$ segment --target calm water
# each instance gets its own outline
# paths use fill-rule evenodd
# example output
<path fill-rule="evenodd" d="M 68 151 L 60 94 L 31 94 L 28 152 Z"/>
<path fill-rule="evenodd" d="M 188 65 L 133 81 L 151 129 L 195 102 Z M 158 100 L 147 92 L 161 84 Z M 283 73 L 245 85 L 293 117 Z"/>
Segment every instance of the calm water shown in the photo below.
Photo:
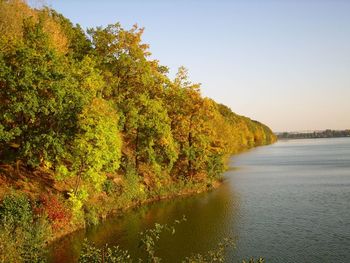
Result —
<path fill-rule="evenodd" d="M 185 215 L 188 220 L 177 226 L 175 235 L 163 235 L 158 254 L 165 258 L 164 262 L 178 262 L 187 255 L 208 250 L 225 237 L 234 237 L 237 248 L 228 255 L 230 262 L 236 262 L 240 258 L 255 256 L 263 256 L 269 262 L 350 262 L 350 138 L 320 139 L 282 141 L 270 146 L 261 147 L 231 158 L 232 169 L 225 174 L 226 181 L 221 187 L 214 191 L 196 196 L 161 202 L 129 212 L 123 217 L 112 217 L 99 226 L 72 235 L 55 244 L 52 249 L 52 262 L 75 262 L 83 239 L 87 238 L 99 245 L 106 243 L 119 245 L 137 255 L 138 233 L 156 222 L 169 224 Z"/>

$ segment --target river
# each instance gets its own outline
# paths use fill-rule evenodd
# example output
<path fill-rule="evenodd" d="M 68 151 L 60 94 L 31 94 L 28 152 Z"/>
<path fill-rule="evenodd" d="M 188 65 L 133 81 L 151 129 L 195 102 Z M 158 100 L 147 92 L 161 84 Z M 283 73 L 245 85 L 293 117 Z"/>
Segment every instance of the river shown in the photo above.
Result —
<path fill-rule="evenodd" d="M 162 201 L 129 211 L 123 216 L 110 218 L 98 226 L 80 231 L 64 238 L 51 247 L 50 262 L 76 262 L 84 237 L 100 246 L 105 243 L 112 245 L 118 244 L 132 253 L 138 255 L 139 232 L 154 225 L 155 222 L 170 224 L 185 215 L 188 220 L 176 226 L 175 235 L 166 234 L 162 235 L 158 253 L 167 262 L 181 262 L 181 259 L 193 253 L 202 252 L 212 248 L 225 237 L 231 237 L 235 240 L 236 249 L 228 251 L 228 262 L 238 262 L 238 259 L 262 256 L 269 262 L 350 262 L 350 138 L 331 139 L 312 139 L 280 141 L 272 145 L 259 147 L 233 157 L 230 161 L 231 169 L 225 173 L 225 182 L 218 189 L 193 196 Z"/>

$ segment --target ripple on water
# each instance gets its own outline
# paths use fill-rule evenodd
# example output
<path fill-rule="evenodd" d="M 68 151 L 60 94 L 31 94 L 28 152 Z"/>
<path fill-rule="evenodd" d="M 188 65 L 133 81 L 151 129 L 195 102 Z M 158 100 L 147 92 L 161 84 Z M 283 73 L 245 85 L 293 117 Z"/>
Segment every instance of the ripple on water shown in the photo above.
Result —
<path fill-rule="evenodd" d="M 71 262 L 77 259 L 82 240 L 86 238 L 102 244 L 107 242 L 112 245 L 117 244 L 127 249 L 132 253 L 137 254 L 138 232 L 147 228 L 156 222 L 170 223 L 186 214 L 188 221 L 178 226 L 174 236 L 166 235 L 162 236 L 159 253 L 169 263 L 175 262 L 189 254 L 208 250 L 225 237 L 230 236 L 235 238 L 237 249 L 228 253 L 229 262 L 236 261 L 240 258 L 264 256 L 269 263 L 280 262 L 290 263 L 299 262 L 350 262 L 350 137 L 339 139 L 326 139 L 300 140 L 279 142 L 273 145 L 258 148 L 232 158 L 231 165 L 237 168 L 226 173 L 227 182 L 215 191 L 181 199 L 166 200 L 129 212 L 121 218 L 111 218 L 99 226 L 79 232 L 55 244 L 51 252 L 51 262 Z"/>

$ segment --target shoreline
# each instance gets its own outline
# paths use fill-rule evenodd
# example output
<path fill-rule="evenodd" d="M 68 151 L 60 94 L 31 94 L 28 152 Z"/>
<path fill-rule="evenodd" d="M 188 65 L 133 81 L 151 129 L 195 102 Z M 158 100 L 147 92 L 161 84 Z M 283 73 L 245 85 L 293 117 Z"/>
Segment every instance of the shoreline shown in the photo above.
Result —
<path fill-rule="evenodd" d="M 140 208 L 142 206 L 154 203 L 159 201 L 191 196 L 198 194 L 212 191 L 218 188 L 222 185 L 224 181 L 223 177 L 215 180 L 211 182 L 203 183 L 198 184 L 199 189 L 195 189 L 183 188 L 180 192 L 174 193 L 169 193 L 162 195 L 149 198 L 144 200 L 134 201 L 124 207 L 120 207 L 113 209 L 108 213 L 104 215 L 99 215 L 99 221 L 97 225 L 102 224 L 107 218 L 118 215 L 119 212 L 121 216 L 132 209 Z M 89 225 L 76 225 L 69 229 L 71 231 L 64 231 L 60 233 L 54 234 L 53 235 L 52 239 L 49 240 L 47 244 L 48 247 L 57 242 L 81 230 L 89 227 Z M 224 172 L 228 171 L 226 169 Z"/>
<path fill-rule="evenodd" d="M 265 144 L 251 147 L 243 148 L 232 154 L 225 157 L 225 168 L 219 178 L 209 178 L 206 180 L 197 181 L 193 180 L 187 181 L 179 180 L 155 190 L 154 189 L 146 190 L 143 195 L 136 196 L 132 198 L 126 198 L 122 196 L 109 195 L 100 193 L 95 196 L 93 205 L 99 209 L 95 214 L 96 220 L 93 224 L 88 224 L 84 218 L 83 223 L 72 219 L 60 228 L 56 229 L 52 229 L 51 235 L 46 242 L 45 247 L 49 247 L 67 237 L 90 226 L 102 224 L 108 218 L 114 216 L 121 216 L 131 209 L 135 209 L 158 201 L 178 198 L 190 196 L 215 190 L 223 184 L 225 180 L 222 174 L 231 169 L 229 162 L 232 157 L 249 151 L 255 148 L 272 144 L 276 141 L 269 144 Z M 38 196 L 35 191 L 41 187 L 39 182 L 33 189 L 27 189 L 26 185 L 22 185 L 23 178 L 33 178 L 39 173 L 47 179 L 52 178 L 53 174 L 46 171 L 31 171 L 27 170 L 21 165 L 15 167 L 8 165 L 2 165 L 0 172 L 0 183 L 3 179 L 3 183 L 2 195 L 11 190 L 11 180 L 5 182 L 6 174 L 14 174 L 12 180 L 17 180 L 17 191 L 27 194 L 33 202 Z M 63 192 L 54 185 L 51 190 L 55 189 L 55 195 Z M 86 208 L 82 207 L 81 210 L 84 214 Z"/>
<path fill-rule="evenodd" d="M 229 161 L 232 157 L 249 151 L 253 149 L 265 146 L 271 145 L 277 142 L 277 140 L 269 144 L 265 144 L 242 149 L 237 152 L 230 155 L 225 158 L 225 169 L 221 175 L 221 177 L 212 181 L 204 182 L 189 182 L 187 186 L 183 188 L 178 192 L 173 192 L 169 191 L 163 195 L 153 196 L 144 200 L 131 201 L 130 203 L 122 207 L 118 207 L 116 203 L 115 207 L 104 214 L 99 214 L 99 220 L 97 225 L 103 223 L 105 219 L 112 216 L 116 216 L 119 212 L 121 216 L 126 212 L 132 209 L 138 208 L 144 205 L 151 204 L 163 200 L 167 200 L 189 196 L 207 192 L 214 190 L 221 186 L 224 181 L 223 174 L 230 169 L 229 165 Z M 75 225 L 67 231 L 63 231 L 60 233 L 53 234 L 53 238 L 48 241 L 47 246 L 49 246 L 70 235 L 72 235 L 77 232 L 90 226 L 86 224 L 84 225 Z M 193 188 L 194 185 L 197 188 Z"/>

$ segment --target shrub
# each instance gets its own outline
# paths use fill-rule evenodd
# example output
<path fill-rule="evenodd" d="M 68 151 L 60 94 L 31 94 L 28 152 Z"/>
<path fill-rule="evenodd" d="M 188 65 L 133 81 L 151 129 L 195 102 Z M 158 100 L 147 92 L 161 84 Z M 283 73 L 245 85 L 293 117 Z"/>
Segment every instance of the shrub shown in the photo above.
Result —
<path fill-rule="evenodd" d="M 32 222 L 33 218 L 31 207 L 28 199 L 25 195 L 19 194 L 12 194 L 5 197 L 0 207 L 0 220 L 2 224 L 11 225 L 14 227 L 21 226 L 26 226 Z"/>
<path fill-rule="evenodd" d="M 57 197 L 51 194 L 42 194 L 39 198 L 40 208 L 39 206 L 40 213 L 46 214 L 48 219 L 51 223 L 54 230 L 57 230 L 69 223 L 69 222 L 71 218 L 71 213 Z"/>
<path fill-rule="evenodd" d="M 79 263 L 87 263 L 94 262 L 98 263 L 102 262 L 109 263 L 127 263 L 134 262 L 130 256 L 127 251 L 121 249 L 117 246 L 110 248 L 106 245 L 104 248 L 100 249 L 94 246 L 93 244 L 91 245 L 85 240 L 79 259 Z M 159 262 L 162 260 L 156 256 L 157 246 L 157 242 L 160 238 L 160 234 L 164 231 L 172 232 L 170 233 L 175 234 L 175 225 L 187 220 L 184 216 L 181 220 L 175 220 L 174 225 L 168 226 L 167 224 L 162 225 L 156 223 L 154 227 L 140 233 L 140 242 L 139 247 L 144 250 L 147 256 L 146 262 L 152 262 L 154 263 Z M 134 261 L 137 262 L 142 262 L 142 258 Z"/>
<path fill-rule="evenodd" d="M 140 183 L 138 174 L 137 173 L 134 169 L 128 169 L 126 175 L 126 185 L 124 189 L 123 196 L 121 196 L 127 200 L 133 201 L 137 201 L 142 200 L 146 198 L 147 198 L 147 193 L 146 193 L 144 185 Z"/>
<path fill-rule="evenodd" d="M 12 226 L 5 225 L 1 225 L 3 226 L 0 226 L 0 262 L 20 262 L 22 258 L 21 254 L 22 252 L 19 248 L 22 244 L 22 238 L 20 238 L 20 232 L 13 233 L 13 229 Z"/>
<path fill-rule="evenodd" d="M 224 161 L 224 156 L 220 154 L 214 154 L 211 156 L 209 156 L 207 163 L 207 168 L 206 166 L 207 173 L 210 178 L 215 178 L 215 179 L 219 178 L 225 169 L 223 159 Z"/>
<path fill-rule="evenodd" d="M 203 254 L 198 254 L 190 256 L 192 257 L 188 257 L 182 262 L 185 263 L 208 263 L 221 262 L 225 262 L 225 253 L 227 249 L 231 247 L 233 249 L 234 245 L 232 240 L 227 238 L 222 241 L 224 242 L 220 242 L 215 249 L 209 251 Z M 255 263 L 253 262 L 248 262 L 251 263 Z M 259 263 L 261 262 L 256 262 Z"/>
<path fill-rule="evenodd" d="M 79 263 L 129 263 L 133 262 L 130 256 L 127 251 L 121 249 L 117 246 L 110 248 L 107 245 L 101 249 L 96 247 L 93 245 L 91 245 L 85 240 L 79 259 Z"/>
<path fill-rule="evenodd" d="M 44 258 L 46 241 L 47 241 L 50 234 L 50 229 L 46 218 L 42 217 L 37 218 L 33 216 L 32 208 L 28 199 L 25 195 L 12 194 L 5 197 L 0 207 L 0 256 L 1 262 L 42 262 Z"/>
<path fill-rule="evenodd" d="M 250 258 L 249 260 L 243 260 L 242 263 L 265 263 L 265 260 L 263 258 L 259 257 L 256 261 L 254 258 Z"/>
<path fill-rule="evenodd" d="M 162 259 L 156 256 L 156 253 L 160 236 L 163 231 L 167 231 L 173 234 L 175 233 L 175 225 L 187 220 L 184 216 L 181 220 L 175 220 L 174 224 L 169 226 L 156 223 L 154 227 L 140 233 L 140 242 L 139 247 L 145 252 L 146 258 L 145 260 L 141 259 L 132 259 L 127 251 L 123 250 L 116 246 L 110 248 L 106 245 L 102 248 L 98 248 L 92 244 L 89 244 L 85 239 L 79 259 L 79 263 L 121 263 L 142 262 L 157 263 L 162 262 Z M 217 247 L 203 254 L 196 254 L 185 258 L 181 263 L 207 263 L 228 262 L 225 256 L 226 256 L 227 249 L 234 248 L 234 245 L 232 239 L 226 238 L 216 246 Z M 265 261 L 262 257 L 255 260 L 251 257 L 248 261 L 244 260 L 240 262 L 245 263 L 264 263 Z"/>
<path fill-rule="evenodd" d="M 98 214 L 95 207 L 89 206 L 84 206 L 84 216 L 85 224 L 89 226 L 96 225 L 99 223 L 99 219 Z"/>
<path fill-rule="evenodd" d="M 22 247 L 21 246 L 23 261 L 26 262 L 44 262 L 46 253 L 46 244 L 51 233 L 48 221 L 43 216 L 32 223 L 32 226 L 26 229 L 24 233 L 26 238 L 24 240 Z"/>
<path fill-rule="evenodd" d="M 107 179 L 103 184 L 103 191 L 107 194 L 109 195 L 115 191 L 116 189 L 115 185 L 112 180 Z"/>
<path fill-rule="evenodd" d="M 69 200 L 71 205 L 71 209 L 73 218 L 76 223 L 83 223 L 84 219 L 84 214 L 82 209 L 83 207 L 84 202 L 87 200 L 88 196 L 88 194 L 86 190 L 84 189 L 82 189 L 77 192 L 78 193 L 70 192 L 69 195 Z"/>

